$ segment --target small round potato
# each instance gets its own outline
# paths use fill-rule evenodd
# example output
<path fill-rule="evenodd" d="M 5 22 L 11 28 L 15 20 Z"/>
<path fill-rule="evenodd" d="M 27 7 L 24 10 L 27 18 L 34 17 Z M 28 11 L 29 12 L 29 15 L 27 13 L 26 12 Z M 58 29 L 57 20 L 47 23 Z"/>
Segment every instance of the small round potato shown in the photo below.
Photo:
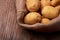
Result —
<path fill-rule="evenodd" d="M 59 5 L 54 8 L 58 9 L 60 12 L 60 5 Z"/>
<path fill-rule="evenodd" d="M 42 8 L 46 6 L 50 6 L 50 0 L 41 0 L 41 8 Z"/>
<path fill-rule="evenodd" d="M 51 3 L 52 6 L 56 6 L 60 4 L 60 0 L 52 0 Z"/>
<path fill-rule="evenodd" d="M 39 13 L 35 12 L 31 12 L 27 14 L 24 19 L 24 23 L 28 24 L 32 24 L 39 23 L 41 20 L 41 15 Z"/>
<path fill-rule="evenodd" d="M 38 11 L 38 10 L 40 7 L 40 0 L 26 0 L 26 6 L 28 10 L 32 12 L 37 11 Z"/>
<path fill-rule="evenodd" d="M 47 19 L 48 18 L 43 18 L 41 22 L 43 24 L 49 24 L 51 20 Z"/>
<path fill-rule="evenodd" d="M 54 7 L 50 6 L 47 6 L 42 9 L 42 13 L 43 17 L 47 18 L 52 19 L 57 17 L 59 13 L 59 10 Z"/>

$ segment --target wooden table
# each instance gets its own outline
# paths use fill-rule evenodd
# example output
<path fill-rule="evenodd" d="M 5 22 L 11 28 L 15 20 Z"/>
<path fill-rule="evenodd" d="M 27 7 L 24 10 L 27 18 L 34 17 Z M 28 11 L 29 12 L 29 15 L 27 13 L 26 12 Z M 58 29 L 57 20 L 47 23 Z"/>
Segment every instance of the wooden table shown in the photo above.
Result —
<path fill-rule="evenodd" d="M 0 0 L 0 40 L 60 40 L 60 33 L 58 32 L 54 32 L 57 34 L 51 33 L 46 33 L 36 32 L 29 30 L 25 30 L 27 29 L 21 28 L 21 27 L 17 25 L 16 17 L 16 13 L 15 0 Z"/>

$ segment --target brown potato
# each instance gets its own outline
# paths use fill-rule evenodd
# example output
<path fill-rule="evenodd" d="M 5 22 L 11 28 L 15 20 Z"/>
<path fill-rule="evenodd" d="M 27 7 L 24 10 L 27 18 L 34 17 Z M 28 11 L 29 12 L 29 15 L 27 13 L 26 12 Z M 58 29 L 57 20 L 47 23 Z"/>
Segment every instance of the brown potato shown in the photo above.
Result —
<path fill-rule="evenodd" d="M 24 23 L 28 24 L 32 24 L 39 23 L 41 20 L 41 15 L 39 13 L 35 12 L 31 12 L 27 14 L 24 19 Z"/>
<path fill-rule="evenodd" d="M 50 23 L 51 20 L 47 19 L 48 18 L 43 18 L 41 22 L 42 24 L 46 24 Z"/>
<path fill-rule="evenodd" d="M 60 4 L 60 0 L 52 0 L 51 3 L 52 6 L 56 6 Z"/>
<path fill-rule="evenodd" d="M 42 15 L 47 18 L 52 19 L 57 17 L 59 13 L 58 9 L 57 9 L 54 7 L 51 6 L 47 6 L 43 8 L 42 11 Z"/>
<path fill-rule="evenodd" d="M 26 0 L 26 6 L 28 10 L 33 12 L 38 10 L 40 6 L 40 0 Z"/>
<path fill-rule="evenodd" d="M 54 8 L 58 9 L 60 12 L 60 5 L 59 5 Z"/>
<path fill-rule="evenodd" d="M 41 0 L 41 8 L 42 8 L 46 6 L 50 6 L 50 0 Z"/>

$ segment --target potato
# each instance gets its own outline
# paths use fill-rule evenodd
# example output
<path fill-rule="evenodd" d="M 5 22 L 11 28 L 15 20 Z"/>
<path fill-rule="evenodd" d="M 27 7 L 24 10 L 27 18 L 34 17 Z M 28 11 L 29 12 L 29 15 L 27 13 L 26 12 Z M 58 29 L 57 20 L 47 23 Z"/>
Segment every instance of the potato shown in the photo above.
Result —
<path fill-rule="evenodd" d="M 59 13 L 58 9 L 55 8 L 51 6 L 47 6 L 43 8 L 42 11 L 42 15 L 46 18 L 52 19 L 57 17 Z"/>
<path fill-rule="evenodd" d="M 60 0 L 52 0 L 51 3 L 52 6 L 56 6 L 60 4 Z"/>
<path fill-rule="evenodd" d="M 60 5 L 59 5 L 54 8 L 58 9 L 60 12 Z"/>
<path fill-rule="evenodd" d="M 28 24 L 32 24 L 39 23 L 41 20 L 41 15 L 39 13 L 35 12 L 31 12 L 27 14 L 24 19 L 24 23 Z"/>
<path fill-rule="evenodd" d="M 43 24 L 49 24 L 51 20 L 47 19 L 48 18 L 43 18 L 41 22 Z"/>
<path fill-rule="evenodd" d="M 33 12 L 38 10 L 40 6 L 40 0 L 26 0 L 26 6 L 28 10 Z"/>
<path fill-rule="evenodd" d="M 41 0 L 41 6 L 42 8 L 46 6 L 50 6 L 50 0 Z"/>

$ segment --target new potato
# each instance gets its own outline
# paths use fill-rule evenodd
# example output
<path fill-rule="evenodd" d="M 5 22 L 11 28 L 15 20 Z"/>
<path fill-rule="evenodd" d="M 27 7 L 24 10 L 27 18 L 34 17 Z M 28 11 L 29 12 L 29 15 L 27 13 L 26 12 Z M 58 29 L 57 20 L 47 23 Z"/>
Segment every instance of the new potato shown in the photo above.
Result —
<path fill-rule="evenodd" d="M 51 6 L 45 6 L 42 10 L 42 15 L 47 18 L 52 19 L 57 17 L 59 13 L 58 9 L 55 8 Z"/>
<path fill-rule="evenodd" d="M 41 20 L 41 15 L 39 13 L 35 12 L 31 12 L 27 14 L 24 19 L 24 23 L 28 24 L 32 24 L 39 23 Z"/>
<path fill-rule="evenodd" d="M 52 6 L 55 6 L 60 5 L 60 0 L 52 0 L 51 3 Z"/>
<path fill-rule="evenodd" d="M 58 9 L 60 12 L 60 5 L 59 5 L 54 8 Z"/>
<path fill-rule="evenodd" d="M 34 11 L 38 11 L 38 10 L 40 6 L 40 0 L 26 0 L 26 6 L 28 10 L 34 12 Z"/>
<path fill-rule="evenodd" d="M 43 24 L 49 24 L 51 20 L 47 19 L 48 18 L 43 18 L 41 22 Z"/>
<path fill-rule="evenodd" d="M 46 6 L 50 6 L 50 0 L 41 0 L 41 6 L 42 8 Z"/>

